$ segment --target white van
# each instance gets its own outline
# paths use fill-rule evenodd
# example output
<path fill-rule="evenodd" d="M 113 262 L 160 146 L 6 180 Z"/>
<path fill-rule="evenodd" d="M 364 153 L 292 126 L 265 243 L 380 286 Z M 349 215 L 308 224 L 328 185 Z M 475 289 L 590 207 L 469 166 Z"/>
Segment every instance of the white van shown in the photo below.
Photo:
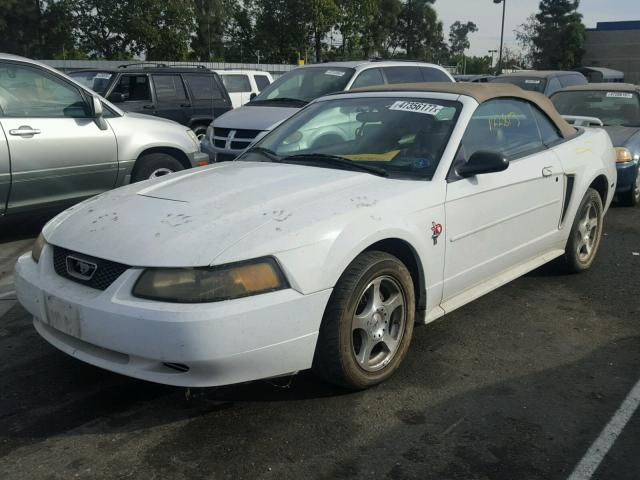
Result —
<path fill-rule="evenodd" d="M 273 79 L 270 73 L 257 70 L 215 70 L 221 77 L 231 99 L 233 108 L 237 108 L 249 102 L 252 95 L 256 95 L 273 82 Z"/>

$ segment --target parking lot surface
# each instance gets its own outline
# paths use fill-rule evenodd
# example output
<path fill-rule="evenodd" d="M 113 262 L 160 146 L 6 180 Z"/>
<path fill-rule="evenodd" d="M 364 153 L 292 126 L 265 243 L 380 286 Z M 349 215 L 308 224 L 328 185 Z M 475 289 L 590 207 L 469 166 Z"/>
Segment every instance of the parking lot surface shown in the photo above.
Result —
<path fill-rule="evenodd" d="M 307 372 L 272 384 L 263 382 L 209 389 L 181 389 L 137 381 L 88 366 L 54 349 L 37 335 L 27 314 L 12 295 L 11 266 L 19 253 L 28 249 L 41 224 L 37 221 L 0 225 L 0 479 L 136 478 L 159 479 L 321 478 L 460 479 L 567 479 L 640 378 L 640 254 L 640 213 L 640 209 L 613 208 L 607 215 L 600 253 L 591 271 L 578 275 L 559 275 L 549 268 L 540 269 L 415 332 L 412 346 L 402 369 L 389 381 L 366 392 L 349 393 L 324 384 Z M 640 412 L 634 414 L 592 478 L 612 480 L 640 478 Z"/>

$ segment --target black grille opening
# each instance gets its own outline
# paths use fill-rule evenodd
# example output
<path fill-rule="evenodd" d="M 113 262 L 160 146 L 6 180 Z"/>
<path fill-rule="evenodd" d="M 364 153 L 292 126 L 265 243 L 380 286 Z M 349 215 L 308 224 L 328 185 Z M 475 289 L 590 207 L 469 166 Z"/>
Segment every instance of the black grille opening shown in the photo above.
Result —
<path fill-rule="evenodd" d="M 187 373 L 190 369 L 190 367 L 186 365 L 178 363 L 170 363 L 166 362 L 162 364 L 167 367 L 182 373 Z"/>
<path fill-rule="evenodd" d="M 99 290 L 105 290 L 130 267 L 130 266 L 81 254 L 59 247 L 54 246 L 54 269 L 57 274 L 74 282 Z M 82 279 L 69 273 L 67 258 L 71 256 L 96 265 L 95 270 L 89 279 Z"/>
<path fill-rule="evenodd" d="M 255 138 L 260 132 L 260 130 L 238 129 L 240 130 L 236 130 L 236 133 L 234 138 L 239 139 L 249 139 L 251 140 Z"/>

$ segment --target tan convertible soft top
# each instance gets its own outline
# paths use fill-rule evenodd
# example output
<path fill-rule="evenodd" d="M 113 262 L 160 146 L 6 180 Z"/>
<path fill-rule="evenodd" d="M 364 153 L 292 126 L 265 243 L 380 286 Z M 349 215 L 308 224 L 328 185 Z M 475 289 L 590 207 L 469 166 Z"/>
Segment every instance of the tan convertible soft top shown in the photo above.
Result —
<path fill-rule="evenodd" d="M 367 92 L 425 92 L 448 93 L 467 96 L 473 98 L 480 104 L 495 98 L 514 98 L 527 100 L 539 107 L 557 127 L 563 137 L 567 138 L 576 135 L 576 130 L 564 120 L 547 97 L 539 93 L 524 90 L 512 84 L 496 83 L 483 84 L 479 83 L 452 83 L 441 82 L 437 83 L 419 83 L 384 85 L 351 90 L 350 92 L 358 93 Z"/>

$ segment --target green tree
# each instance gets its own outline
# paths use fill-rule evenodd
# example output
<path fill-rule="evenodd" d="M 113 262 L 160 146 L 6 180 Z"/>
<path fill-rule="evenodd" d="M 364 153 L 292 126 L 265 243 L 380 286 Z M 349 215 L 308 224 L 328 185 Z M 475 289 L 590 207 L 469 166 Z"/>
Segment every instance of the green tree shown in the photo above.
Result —
<path fill-rule="evenodd" d="M 582 15 L 578 12 L 579 0 L 542 0 L 539 5 L 539 12 L 535 15 L 536 22 L 532 42 L 536 52 L 534 67 L 538 69 L 559 69 L 566 70 L 578 66 L 581 62 L 584 51 L 585 27 L 582 21 Z"/>
<path fill-rule="evenodd" d="M 72 26 L 73 22 L 67 0 L 51 0 L 47 1 L 33 0 L 27 2 L 16 0 L 0 0 L 0 44 L 2 51 L 35 58 L 48 58 L 63 54 L 65 47 L 70 53 L 74 51 L 74 42 L 72 34 Z"/>
<path fill-rule="evenodd" d="M 334 0 L 305 0 L 305 9 L 308 15 L 307 20 L 309 27 L 315 53 L 315 59 L 317 63 L 322 61 L 323 39 L 337 21 L 339 17 L 339 10 Z"/>
<path fill-rule="evenodd" d="M 235 3 L 232 9 L 232 14 L 226 29 L 225 38 L 225 54 L 224 59 L 227 61 L 248 62 L 261 62 L 263 55 L 260 50 L 255 48 L 255 30 L 251 6 L 246 4 L 249 2 Z"/>
<path fill-rule="evenodd" d="M 456 21 L 450 26 L 449 41 L 449 47 L 452 55 L 463 55 L 465 50 L 466 50 L 470 47 L 470 43 L 468 37 L 470 33 L 478 32 L 478 28 L 474 22 L 461 23 L 460 21 Z"/>
<path fill-rule="evenodd" d="M 310 39 L 307 24 L 306 2 L 302 0 L 256 0 L 254 13 L 255 23 L 255 48 L 264 54 L 264 62 L 273 63 L 295 62 L 300 58 L 306 58 Z"/>
<path fill-rule="evenodd" d="M 132 21 L 131 8 L 131 0 L 73 0 L 71 9 L 74 22 L 74 35 L 80 49 L 91 58 L 98 58 L 110 60 L 129 59 L 136 51 L 132 51 L 131 46 L 132 38 L 129 25 Z"/>
<path fill-rule="evenodd" d="M 441 53 L 444 43 L 442 22 L 438 18 L 437 14 L 433 7 L 434 0 L 405 0 L 399 17 L 398 28 L 391 38 L 394 51 L 398 48 L 404 48 L 407 58 L 431 60 Z"/>
<path fill-rule="evenodd" d="M 224 54 L 224 39 L 227 25 L 232 19 L 237 2 L 230 0 L 194 0 L 194 6 L 196 27 L 195 34 L 192 39 L 191 46 L 195 58 L 201 61 L 211 61 L 212 56 L 222 57 Z"/>
<path fill-rule="evenodd" d="M 146 59 L 151 60 L 185 60 L 188 56 L 191 34 L 195 27 L 195 16 L 193 0 L 166 0 L 159 2 L 152 0 L 132 0 L 132 15 L 128 23 L 130 36 L 133 43 L 133 51 L 144 52 Z"/>

